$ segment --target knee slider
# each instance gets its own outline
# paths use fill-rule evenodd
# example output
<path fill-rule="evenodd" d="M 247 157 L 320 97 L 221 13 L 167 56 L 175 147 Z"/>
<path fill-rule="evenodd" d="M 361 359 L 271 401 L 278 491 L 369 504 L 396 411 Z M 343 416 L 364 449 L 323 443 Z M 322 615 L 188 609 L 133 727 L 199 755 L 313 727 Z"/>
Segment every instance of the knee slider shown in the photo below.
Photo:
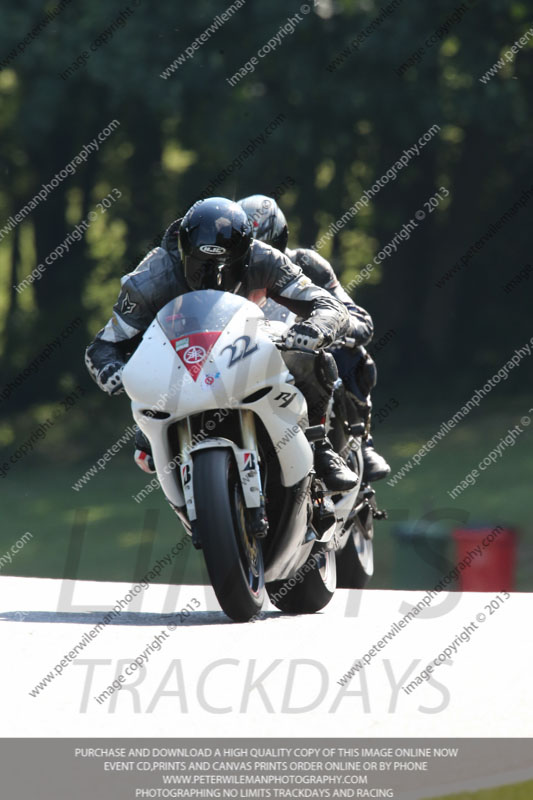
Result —
<path fill-rule="evenodd" d="M 320 384 L 325 388 L 328 393 L 332 390 L 336 380 L 338 379 L 338 371 L 335 359 L 331 353 L 323 351 L 321 351 L 316 355 L 315 366 L 315 375 Z"/>
<path fill-rule="evenodd" d="M 364 356 L 357 365 L 355 377 L 357 385 L 361 393 L 366 397 L 368 396 L 377 383 L 377 370 L 375 362 L 367 352 Z"/>
<path fill-rule="evenodd" d="M 295 379 L 296 383 L 311 379 L 313 379 L 315 372 L 315 363 L 316 357 L 315 353 L 309 352 L 288 350 L 281 353 L 287 367 Z"/>

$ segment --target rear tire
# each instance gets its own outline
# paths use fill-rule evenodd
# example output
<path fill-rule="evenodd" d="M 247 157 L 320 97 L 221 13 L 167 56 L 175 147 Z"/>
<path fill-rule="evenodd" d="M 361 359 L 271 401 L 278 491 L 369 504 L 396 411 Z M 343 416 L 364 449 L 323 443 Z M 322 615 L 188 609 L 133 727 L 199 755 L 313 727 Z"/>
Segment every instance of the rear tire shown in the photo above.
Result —
<path fill-rule="evenodd" d="M 200 450 L 194 457 L 194 490 L 197 518 L 194 524 L 196 534 L 201 544 L 209 577 L 219 603 L 223 611 L 236 622 L 246 622 L 259 613 L 264 602 L 264 567 L 261 543 L 247 532 L 248 515 L 243 497 L 240 479 L 232 452 L 224 449 Z"/>
<path fill-rule="evenodd" d="M 350 589 L 363 589 L 368 583 L 374 572 L 373 545 L 373 540 L 364 536 L 358 524 L 354 523 L 349 537 L 344 548 L 337 555 L 337 584 L 339 588 Z M 367 509 L 367 519 L 360 521 L 372 535 L 373 518 L 370 509 Z"/>
<path fill-rule="evenodd" d="M 333 596 L 337 583 L 336 562 L 334 550 L 317 552 L 310 556 L 307 561 L 300 569 L 297 574 L 302 580 L 298 583 L 296 578 L 290 578 L 280 581 L 271 582 L 267 586 L 268 593 L 271 601 L 275 606 L 286 613 L 307 614 L 315 613 L 325 607 L 330 601 Z M 307 565 L 310 571 L 306 571 Z"/>

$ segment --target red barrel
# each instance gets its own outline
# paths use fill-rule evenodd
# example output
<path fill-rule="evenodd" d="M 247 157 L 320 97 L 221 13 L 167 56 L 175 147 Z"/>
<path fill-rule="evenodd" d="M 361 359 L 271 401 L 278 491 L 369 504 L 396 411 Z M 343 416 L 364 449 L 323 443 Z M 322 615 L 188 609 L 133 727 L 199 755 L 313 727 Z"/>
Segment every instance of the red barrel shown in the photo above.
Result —
<path fill-rule="evenodd" d="M 459 591 L 512 591 L 514 587 L 517 535 L 514 529 L 498 525 L 493 528 L 487 525 L 457 529 L 453 530 L 453 538 L 456 544 L 456 566 L 462 565 L 459 574 Z"/>

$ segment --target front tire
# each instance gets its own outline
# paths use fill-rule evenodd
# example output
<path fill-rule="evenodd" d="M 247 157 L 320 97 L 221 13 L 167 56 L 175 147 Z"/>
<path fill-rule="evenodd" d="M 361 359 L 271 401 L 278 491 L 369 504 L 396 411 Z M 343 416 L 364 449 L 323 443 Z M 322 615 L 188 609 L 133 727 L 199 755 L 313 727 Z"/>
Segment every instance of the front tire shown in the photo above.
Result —
<path fill-rule="evenodd" d="M 232 451 L 223 449 L 201 450 L 194 456 L 194 490 L 197 518 L 194 524 L 196 534 L 201 543 L 205 561 L 210 580 L 221 608 L 235 622 L 245 622 L 260 613 L 264 598 L 264 568 L 261 544 L 254 536 L 248 533 L 248 517 L 239 476 Z"/>

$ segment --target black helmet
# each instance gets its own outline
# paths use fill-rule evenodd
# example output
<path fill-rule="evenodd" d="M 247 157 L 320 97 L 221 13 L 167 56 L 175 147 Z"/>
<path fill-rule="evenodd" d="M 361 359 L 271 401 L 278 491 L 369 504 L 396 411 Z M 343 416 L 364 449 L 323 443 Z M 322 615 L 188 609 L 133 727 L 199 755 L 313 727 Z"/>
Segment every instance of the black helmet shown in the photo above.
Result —
<path fill-rule="evenodd" d="M 195 203 L 184 216 L 179 229 L 179 240 L 183 256 L 185 280 L 192 290 L 207 289 L 216 289 L 233 292 L 237 290 L 242 281 L 252 238 L 252 230 L 251 225 L 241 207 L 231 200 L 220 197 L 212 197 Z"/>
<path fill-rule="evenodd" d="M 286 219 L 275 200 L 264 195 L 255 194 L 237 202 L 245 212 L 252 225 L 254 238 L 266 242 L 282 252 L 286 250 L 288 239 L 288 229 Z"/>

